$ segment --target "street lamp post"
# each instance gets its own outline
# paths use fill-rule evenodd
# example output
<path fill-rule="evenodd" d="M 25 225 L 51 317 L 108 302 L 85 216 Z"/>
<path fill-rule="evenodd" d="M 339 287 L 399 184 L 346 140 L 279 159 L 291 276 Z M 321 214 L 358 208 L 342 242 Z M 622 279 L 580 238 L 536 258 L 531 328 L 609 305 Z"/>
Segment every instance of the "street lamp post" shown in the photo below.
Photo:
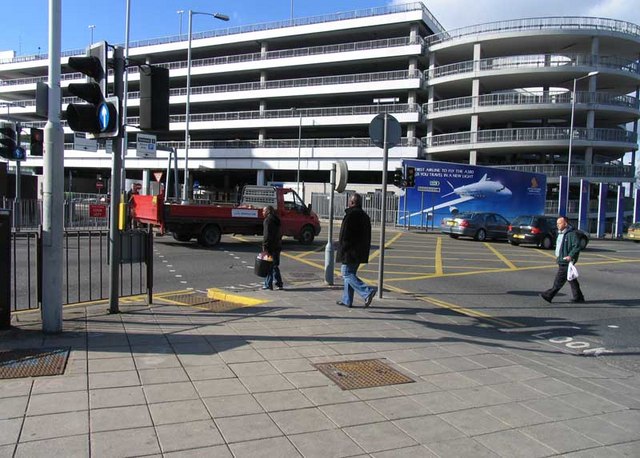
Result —
<path fill-rule="evenodd" d="M 96 26 L 94 25 L 89 25 L 88 27 L 90 30 L 90 44 L 92 45 L 94 42 L 93 36 L 94 30 Z"/>
<path fill-rule="evenodd" d="M 183 17 L 184 10 L 177 10 L 176 12 L 179 16 L 179 35 L 180 39 L 182 37 L 182 33 Z"/>
<path fill-rule="evenodd" d="M 297 169 L 296 180 L 297 186 L 296 190 L 299 195 L 301 194 L 300 185 L 300 172 L 301 150 L 301 145 L 302 123 L 302 113 L 303 112 L 299 111 L 299 115 L 298 138 L 298 148 L 297 165 Z M 292 108 L 292 113 L 295 113 L 296 108 Z"/>
<path fill-rule="evenodd" d="M 188 44 L 186 93 L 185 122 L 185 149 L 184 172 L 184 179 L 182 197 L 183 203 L 188 203 L 189 196 L 188 191 L 188 180 L 189 176 L 188 163 L 189 141 L 190 141 L 189 129 L 190 107 L 191 75 L 191 59 L 192 37 L 192 19 L 193 15 L 207 15 L 224 21 L 228 21 L 229 17 L 220 13 L 196 12 L 189 9 L 188 26 Z"/>
<path fill-rule="evenodd" d="M 569 194 L 571 173 L 572 146 L 574 123 L 575 109 L 576 89 L 577 81 L 590 77 L 598 75 L 598 71 L 593 71 L 581 77 L 573 79 L 573 86 L 571 96 L 571 113 L 570 120 L 569 139 L 568 154 L 567 177 L 567 186 L 566 209 L 566 213 L 569 214 Z"/>

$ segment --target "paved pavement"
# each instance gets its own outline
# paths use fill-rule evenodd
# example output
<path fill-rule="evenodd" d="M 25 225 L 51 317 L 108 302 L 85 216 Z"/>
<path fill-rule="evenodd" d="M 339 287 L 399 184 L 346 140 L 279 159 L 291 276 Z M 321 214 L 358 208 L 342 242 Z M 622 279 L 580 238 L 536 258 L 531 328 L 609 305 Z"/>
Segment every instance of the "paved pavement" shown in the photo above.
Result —
<path fill-rule="evenodd" d="M 141 299 L 122 302 L 121 314 L 109 315 L 105 303 L 65 308 L 63 333 L 57 336 L 42 335 L 37 311 L 13 315 L 16 328 L 0 333 L 0 349 L 72 347 L 65 373 L 59 376 L 0 380 L 0 457 L 70 456 L 115 457 L 121 456 L 322 457 L 365 456 L 382 457 L 533 457 L 552 456 L 595 457 L 640 456 L 640 374 L 610 366 L 605 356 L 591 357 L 571 355 L 540 340 L 502 332 L 490 323 L 403 296 L 385 293 L 385 299 L 376 298 L 370 308 L 336 306 L 340 288 L 311 283 L 282 291 L 260 291 L 244 294 L 262 302 L 229 311 L 212 311 L 206 307 L 177 305 L 177 301 L 161 296 L 149 307 Z M 380 358 L 416 382 L 344 391 L 311 364 L 322 362 L 359 360 Z"/>

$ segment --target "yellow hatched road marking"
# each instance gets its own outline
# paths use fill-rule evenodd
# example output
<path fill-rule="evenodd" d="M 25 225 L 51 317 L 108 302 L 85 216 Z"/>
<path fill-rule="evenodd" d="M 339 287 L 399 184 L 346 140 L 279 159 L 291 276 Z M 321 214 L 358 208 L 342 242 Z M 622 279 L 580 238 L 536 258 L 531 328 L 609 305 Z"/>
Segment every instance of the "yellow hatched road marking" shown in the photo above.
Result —
<path fill-rule="evenodd" d="M 486 246 L 491 251 L 503 262 L 511 269 L 512 269 L 514 270 L 518 268 L 508 259 L 501 253 L 491 245 L 489 243 L 485 242 L 484 241 L 484 246 Z"/>

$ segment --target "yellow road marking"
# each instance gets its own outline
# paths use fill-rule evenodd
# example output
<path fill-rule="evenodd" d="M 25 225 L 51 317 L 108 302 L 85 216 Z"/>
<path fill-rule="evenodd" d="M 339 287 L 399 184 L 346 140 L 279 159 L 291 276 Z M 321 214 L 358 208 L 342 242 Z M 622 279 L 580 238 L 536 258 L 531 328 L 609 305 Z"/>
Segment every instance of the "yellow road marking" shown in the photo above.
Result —
<path fill-rule="evenodd" d="M 520 323 L 513 321 L 494 317 L 488 314 L 470 309 L 438 299 L 427 296 L 413 296 L 417 299 L 439 307 L 451 310 L 457 313 L 491 322 L 502 326 L 511 327 L 523 327 L 527 325 Z M 389 287 L 390 290 L 404 294 L 412 294 L 408 291 L 395 287 Z"/>
<path fill-rule="evenodd" d="M 621 258 L 612 257 L 608 256 L 599 254 L 593 254 L 593 256 L 611 260 L 615 261 L 619 261 L 623 259 Z"/>
<path fill-rule="evenodd" d="M 442 237 L 438 236 L 436 240 L 435 257 L 435 274 L 437 275 L 441 275 L 443 274 L 442 251 Z"/>
<path fill-rule="evenodd" d="M 511 269 L 515 270 L 517 267 L 501 253 L 491 245 L 489 243 L 485 242 L 484 241 L 484 246 L 486 246 L 491 251 L 502 261 Z"/>
<path fill-rule="evenodd" d="M 389 240 L 385 242 L 385 249 L 389 247 L 393 243 L 403 235 L 403 233 L 399 232 Z M 371 254 L 369 258 L 370 260 L 380 256 L 380 249 L 378 249 L 372 254 Z M 385 254 L 386 256 L 386 251 Z"/>
<path fill-rule="evenodd" d="M 441 277 L 449 277 L 471 275 L 490 273 L 507 272 L 515 272 L 539 269 L 557 268 L 557 264 L 548 264 L 544 265 L 523 267 L 517 267 L 515 270 L 510 268 L 502 268 L 481 270 L 455 273 L 445 273 L 439 276 L 432 274 L 428 275 L 402 278 L 388 279 L 388 281 L 398 282 L 401 281 L 410 281 Z M 640 263 L 640 259 L 628 259 L 630 260 L 610 261 L 606 261 L 584 262 L 580 261 L 579 265 L 584 266 L 617 264 L 630 263 Z"/>

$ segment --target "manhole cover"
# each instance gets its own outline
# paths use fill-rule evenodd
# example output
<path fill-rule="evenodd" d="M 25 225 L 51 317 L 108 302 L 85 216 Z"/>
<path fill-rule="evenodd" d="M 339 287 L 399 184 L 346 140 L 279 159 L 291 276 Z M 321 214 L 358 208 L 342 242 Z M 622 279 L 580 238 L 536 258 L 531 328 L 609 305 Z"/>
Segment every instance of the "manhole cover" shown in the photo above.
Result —
<path fill-rule="evenodd" d="M 314 366 L 333 381 L 344 390 L 357 389 L 415 382 L 412 379 L 399 372 L 380 360 L 376 359 L 369 359 L 371 360 L 345 361 L 313 364 Z"/>
<path fill-rule="evenodd" d="M 240 308 L 241 304 L 209 298 L 206 294 L 196 293 L 187 293 L 185 294 L 179 294 L 162 296 L 160 298 L 180 305 L 193 306 L 206 309 L 215 312 L 225 312 Z"/>
<path fill-rule="evenodd" d="M 57 375 L 63 374 L 65 369 L 70 350 L 69 346 L 64 348 L 27 349 L 13 350 L 0 352 L 0 379 L 5 379 L 31 377 Z"/>

